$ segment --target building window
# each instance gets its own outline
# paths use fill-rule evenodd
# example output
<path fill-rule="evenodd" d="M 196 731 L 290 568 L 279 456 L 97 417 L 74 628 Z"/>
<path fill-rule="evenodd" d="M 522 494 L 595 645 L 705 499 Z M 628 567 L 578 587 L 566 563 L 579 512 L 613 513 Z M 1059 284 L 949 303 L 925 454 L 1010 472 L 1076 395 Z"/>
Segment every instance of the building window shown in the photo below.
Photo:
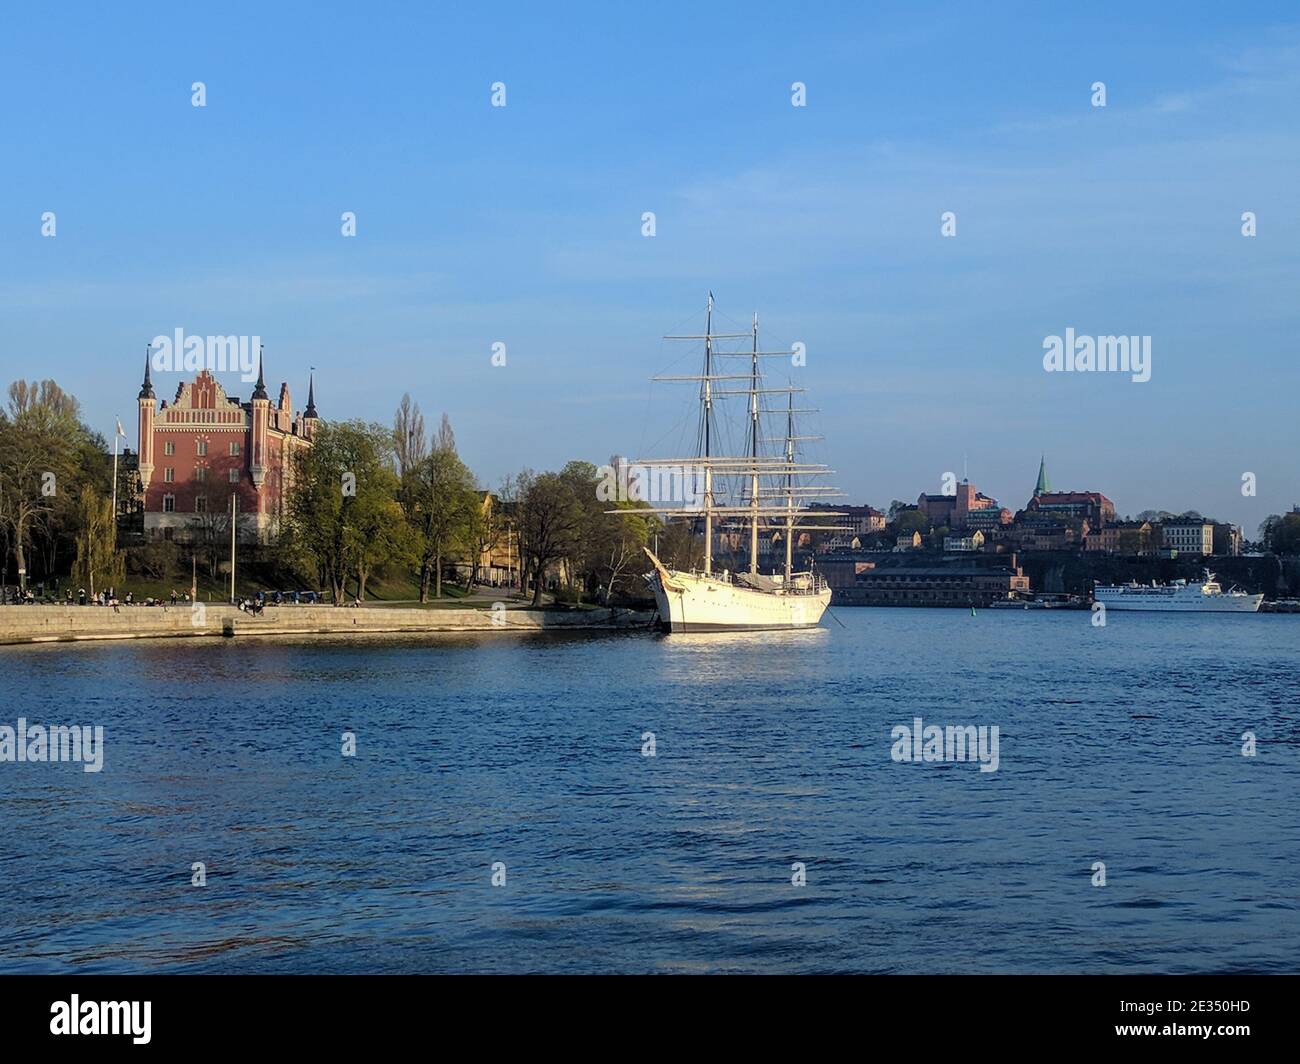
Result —
<path fill-rule="evenodd" d="M 195 480 L 198 482 L 205 482 L 207 479 L 207 467 L 199 466 L 195 468 Z"/>
<path fill-rule="evenodd" d="M 175 495 L 168 494 L 163 496 L 163 513 L 172 513 L 175 509 Z"/>
<path fill-rule="evenodd" d="M 207 439 L 198 439 L 196 442 L 198 456 L 207 456 Z"/>
<path fill-rule="evenodd" d="M 232 456 L 238 456 L 240 453 L 240 443 L 237 441 L 232 441 L 229 446 L 229 454 Z"/>
<path fill-rule="evenodd" d="M 168 440 L 164 442 L 164 453 L 167 457 L 175 454 L 175 442 L 172 440 Z"/>
<path fill-rule="evenodd" d="M 228 477 L 230 483 L 240 483 L 240 471 L 236 468 L 231 468 Z"/>
<path fill-rule="evenodd" d="M 164 472 L 164 483 L 173 483 L 175 479 L 175 472 L 174 467 L 165 467 Z"/>
<path fill-rule="evenodd" d="M 207 509 L 207 497 L 201 495 L 195 497 L 195 513 L 205 513 Z"/>

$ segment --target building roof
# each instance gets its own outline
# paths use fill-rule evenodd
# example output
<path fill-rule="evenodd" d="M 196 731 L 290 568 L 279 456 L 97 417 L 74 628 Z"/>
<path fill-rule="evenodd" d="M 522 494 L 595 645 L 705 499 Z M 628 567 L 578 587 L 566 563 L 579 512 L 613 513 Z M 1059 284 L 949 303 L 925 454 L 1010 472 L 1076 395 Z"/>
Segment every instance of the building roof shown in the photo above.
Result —
<path fill-rule="evenodd" d="M 251 396 L 252 400 L 269 400 L 269 396 L 266 390 L 264 379 L 264 357 L 259 350 L 259 370 L 258 379 L 254 390 Z"/>
<path fill-rule="evenodd" d="M 146 352 L 144 377 L 142 387 L 138 396 L 139 399 L 152 399 L 156 397 L 151 383 L 150 370 L 150 363 L 149 348 L 147 347 Z"/>
<path fill-rule="evenodd" d="M 1036 494 L 1035 498 L 1040 508 L 1046 506 L 1085 503 L 1094 504 L 1111 502 L 1103 493 L 1093 491 L 1073 492 L 1053 492 L 1049 491 L 1041 494 Z"/>

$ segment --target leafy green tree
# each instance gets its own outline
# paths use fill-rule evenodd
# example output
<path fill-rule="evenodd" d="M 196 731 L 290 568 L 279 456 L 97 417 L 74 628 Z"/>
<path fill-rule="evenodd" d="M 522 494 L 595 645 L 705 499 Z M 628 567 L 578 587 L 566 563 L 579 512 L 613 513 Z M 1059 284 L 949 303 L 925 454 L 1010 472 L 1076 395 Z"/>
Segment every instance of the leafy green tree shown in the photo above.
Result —
<path fill-rule="evenodd" d="M 1274 514 L 1266 518 L 1259 528 L 1259 534 L 1265 549 L 1279 555 L 1300 554 L 1300 508 L 1283 515 Z"/>
<path fill-rule="evenodd" d="M 73 580 L 94 595 L 97 589 L 121 584 L 125 573 L 125 553 L 115 549 L 114 525 L 111 499 L 102 497 L 93 485 L 87 484 L 80 487 L 77 510 L 76 556 L 72 572 Z"/>
<path fill-rule="evenodd" d="M 621 519 L 604 513 L 609 504 L 601 500 L 597 488 L 601 476 L 595 465 L 585 461 L 570 461 L 558 474 L 571 496 L 577 519 L 565 559 L 567 581 L 571 590 L 576 591 L 579 599 L 589 590 L 602 562 L 602 548 L 612 521 Z"/>
<path fill-rule="evenodd" d="M 916 532 L 925 532 L 929 523 L 925 515 L 917 509 L 899 511 L 893 522 L 895 536 L 905 535 L 910 536 Z"/>
<path fill-rule="evenodd" d="M 518 513 L 521 552 L 534 583 L 533 607 L 541 604 L 548 568 L 556 562 L 573 557 L 579 553 L 578 541 L 584 525 L 585 516 L 582 503 L 575 495 L 574 487 L 577 478 L 549 472 L 538 475 L 522 474 Z"/>
<path fill-rule="evenodd" d="M 436 598 L 442 598 L 442 574 L 444 562 L 458 553 L 472 551 L 475 525 L 481 502 L 472 474 L 458 456 L 454 448 L 444 440 L 413 470 L 404 486 L 408 518 L 414 530 L 420 577 L 420 602 L 427 602 L 431 577 Z"/>
<path fill-rule="evenodd" d="M 663 523 L 658 515 L 649 512 L 649 506 L 646 502 L 629 500 L 616 503 L 614 507 L 621 513 L 607 516 L 596 545 L 603 579 L 610 597 L 617 593 L 620 580 L 633 574 L 646 571 L 650 564 L 644 552 L 655 532 L 662 529 Z"/>
<path fill-rule="evenodd" d="M 413 564 L 416 554 L 414 537 L 396 497 L 398 481 L 391 469 L 383 467 L 374 474 L 377 481 L 374 490 L 358 493 L 350 518 L 353 525 L 351 559 L 352 570 L 356 581 L 358 601 L 365 601 L 366 585 L 375 568 L 380 566 Z"/>
<path fill-rule="evenodd" d="M 343 602 L 348 578 L 356 576 L 359 599 L 364 593 L 365 582 L 375 565 L 400 558 L 405 548 L 394 522 L 400 524 L 401 513 L 397 503 L 397 479 L 391 463 L 392 430 L 358 420 L 320 424 L 313 445 L 296 453 L 294 480 L 286 511 L 284 552 L 309 558 L 322 582 L 330 584 L 336 605 Z"/>
<path fill-rule="evenodd" d="M 0 413 L 0 525 L 4 526 L 9 547 L 13 550 L 20 586 L 26 586 L 33 535 L 39 531 L 47 540 L 68 524 L 79 484 L 93 476 L 95 463 L 85 466 L 87 446 L 92 436 L 79 419 L 79 403 L 53 381 L 29 382 L 20 380 L 10 384 L 8 409 Z M 61 512 L 62 521 L 54 520 Z"/>

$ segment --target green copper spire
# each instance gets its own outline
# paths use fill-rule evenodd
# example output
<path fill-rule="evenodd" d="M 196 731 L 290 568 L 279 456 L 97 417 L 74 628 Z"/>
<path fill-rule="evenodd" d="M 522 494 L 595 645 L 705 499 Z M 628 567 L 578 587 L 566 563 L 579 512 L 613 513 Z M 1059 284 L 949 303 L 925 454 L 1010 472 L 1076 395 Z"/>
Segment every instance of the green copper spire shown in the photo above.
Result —
<path fill-rule="evenodd" d="M 1044 493 L 1050 493 L 1052 489 L 1048 477 L 1045 465 L 1045 456 L 1040 458 L 1040 467 L 1033 495 L 1036 497 Z"/>

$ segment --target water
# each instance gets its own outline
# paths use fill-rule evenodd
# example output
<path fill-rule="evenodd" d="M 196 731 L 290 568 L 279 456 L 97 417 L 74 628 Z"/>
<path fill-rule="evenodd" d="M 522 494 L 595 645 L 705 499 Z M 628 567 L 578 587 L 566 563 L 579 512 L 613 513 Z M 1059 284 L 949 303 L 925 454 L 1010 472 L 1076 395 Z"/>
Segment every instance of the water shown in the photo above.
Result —
<path fill-rule="evenodd" d="M 1119 615 L 1098 630 L 1082 612 L 843 609 L 826 630 L 758 636 L 506 636 L 314 642 L 240 640 L 0 648 L 7 697 L 0 722 L 103 723 L 106 765 L 98 775 L 71 765 L 0 764 L 0 972 L 443 972 L 992 972 L 1300 970 L 1300 617 Z M 894 763 L 890 729 L 917 716 L 929 723 L 999 725 L 1001 765 Z M 1258 757 L 1241 756 L 1243 731 L 1258 734 Z M 357 733 L 357 757 L 340 756 L 343 731 Z M 190 886 L 194 861 L 206 862 L 207 886 Z M 641 756 L 643 731 L 655 732 L 657 757 Z M 1093 862 L 1105 861 L 1107 886 L 1093 887 Z M 807 886 L 792 886 L 792 863 L 806 864 Z M 506 863 L 506 885 L 490 885 L 496 861 Z"/>

